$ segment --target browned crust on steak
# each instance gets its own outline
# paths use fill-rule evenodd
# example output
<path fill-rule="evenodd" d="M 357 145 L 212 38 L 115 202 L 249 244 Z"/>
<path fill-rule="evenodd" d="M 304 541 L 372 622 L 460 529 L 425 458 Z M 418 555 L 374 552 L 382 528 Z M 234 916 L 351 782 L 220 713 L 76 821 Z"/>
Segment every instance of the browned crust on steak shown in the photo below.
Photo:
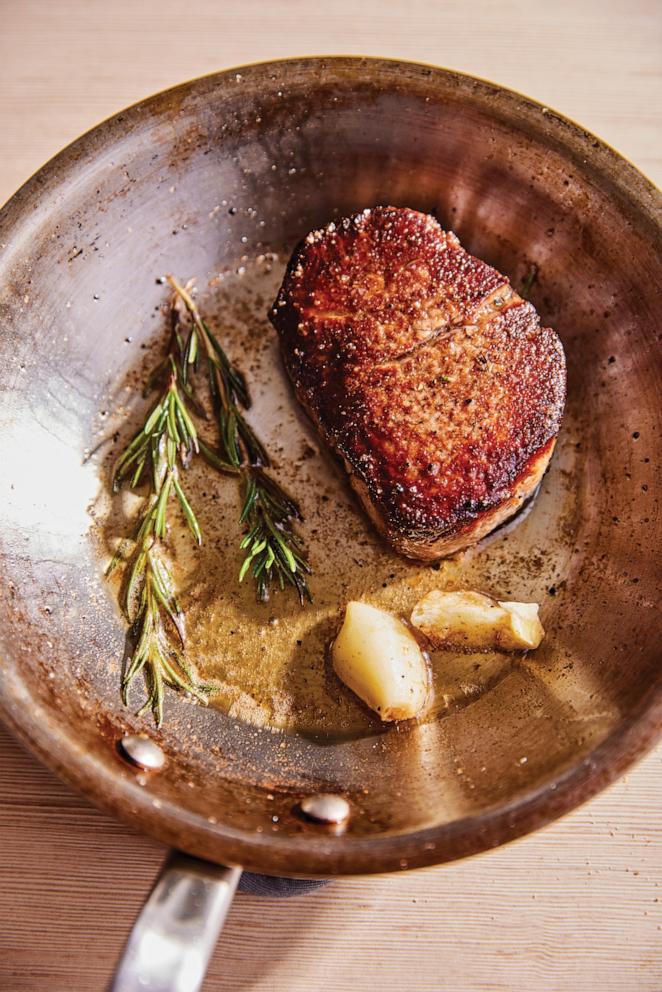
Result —
<path fill-rule="evenodd" d="M 383 207 L 363 212 L 308 235 L 294 253 L 270 316 L 280 335 L 285 362 L 297 394 L 325 441 L 344 461 L 353 486 L 377 527 L 397 550 L 411 557 L 432 559 L 475 543 L 517 509 L 539 482 L 551 456 L 563 412 L 566 376 L 563 349 L 554 331 L 541 327 L 537 312 L 514 292 L 504 276 L 464 250 L 453 233 L 445 232 L 432 217 L 404 208 Z"/>

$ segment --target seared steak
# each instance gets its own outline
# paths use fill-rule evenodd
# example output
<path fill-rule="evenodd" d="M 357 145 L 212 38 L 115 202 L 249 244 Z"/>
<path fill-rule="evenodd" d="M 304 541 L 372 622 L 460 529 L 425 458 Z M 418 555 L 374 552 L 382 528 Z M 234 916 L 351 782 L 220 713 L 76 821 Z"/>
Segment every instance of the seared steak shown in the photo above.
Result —
<path fill-rule="evenodd" d="M 554 330 L 542 328 L 536 310 L 515 293 L 504 276 L 463 249 L 454 233 L 444 231 L 433 217 L 408 209 L 380 206 L 310 233 L 295 251 L 270 316 L 280 336 L 285 362 L 297 395 L 329 447 L 343 458 L 351 483 L 378 529 L 397 551 L 414 558 L 432 559 L 453 553 L 477 541 L 514 513 L 538 484 L 552 455 L 564 407 L 566 376 L 563 348 Z"/>

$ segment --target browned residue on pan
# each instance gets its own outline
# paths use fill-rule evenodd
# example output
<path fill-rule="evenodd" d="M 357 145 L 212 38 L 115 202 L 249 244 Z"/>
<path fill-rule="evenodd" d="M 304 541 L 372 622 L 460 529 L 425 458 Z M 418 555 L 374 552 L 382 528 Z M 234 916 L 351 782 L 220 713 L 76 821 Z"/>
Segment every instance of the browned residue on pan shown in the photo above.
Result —
<path fill-rule="evenodd" d="M 569 545 L 559 521 L 574 514 L 575 498 L 567 472 L 577 456 L 572 446 L 560 444 L 554 471 L 544 484 L 553 499 L 543 497 L 529 518 L 527 514 L 483 548 L 431 566 L 413 563 L 392 552 L 376 533 L 349 488 L 341 470 L 321 448 L 314 431 L 298 408 L 282 366 L 275 335 L 265 315 L 279 282 L 283 263 L 271 254 L 259 258 L 201 288 L 200 303 L 236 364 L 247 374 L 253 402 L 249 417 L 273 455 L 277 477 L 300 502 L 304 517 L 302 526 L 314 571 L 311 583 L 314 603 L 301 608 L 293 591 L 276 591 L 267 605 L 256 603 L 250 580 L 236 581 L 241 563 L 238 492 L 234 479 L 221 477 L 200 460 L 189 471 L 189 484 L 204 533 L 203 548 L 192 550 L 183 521 L 171 529 L 187 620 L 189 656 L 203 676 L 218 685 L 212 704 L 249 723 L 335 738 L 372 734 L 380 723 L 338 680 L 326 661 L 326 649 L 337 628 L 347 600 L 362 599 L 407 618 L 416 600 L 432 588 L 473 587 L 501 598 L 542 599 L 544 616 L 548 588 L 562 571 Z M 474 702 L 517 665 L 520 657 L 497 652 L 471 655 L 432 651 L 433 703 L 425 721 Z M 97 517 L 107 549 L 114 548 L 140 501 L 124 493 L 111 502 L 104 497 Z M 131 377 L 136 386 L 148 362 Z M 202 429 L 212 439 L 213 423 Z M 540 535 L 531 547 L 531 533 Z M 105 460 L 109 470 L 113 452 Z"/>

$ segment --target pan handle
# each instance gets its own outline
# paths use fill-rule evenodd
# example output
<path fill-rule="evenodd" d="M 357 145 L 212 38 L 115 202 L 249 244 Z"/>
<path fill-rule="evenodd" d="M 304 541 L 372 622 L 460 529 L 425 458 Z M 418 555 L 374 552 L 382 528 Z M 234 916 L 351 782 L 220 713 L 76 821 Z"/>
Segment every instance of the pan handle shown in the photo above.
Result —
<path fill-rule="evenodd" d="M 134 925 L 108 992 L 199 992 L 209 961 L 228 912 L 241 874 L 241 869 L 219 866 L 174 851 L 166 861 Z"/>

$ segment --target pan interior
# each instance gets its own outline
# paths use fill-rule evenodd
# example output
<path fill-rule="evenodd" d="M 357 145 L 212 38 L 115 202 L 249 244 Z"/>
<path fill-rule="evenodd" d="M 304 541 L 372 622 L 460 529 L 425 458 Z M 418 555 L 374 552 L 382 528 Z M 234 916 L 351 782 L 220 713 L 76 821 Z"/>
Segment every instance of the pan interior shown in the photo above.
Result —
<path fill-rule="evenodd" d="M 171 841 L 179 818 L 206 826 L 193 848 L 219 860 L 228 856 L 228 831 L 260 846 L 264 835 L 321 845 L 318 864 L 336 865 L 333 843 L 319 841 L 291 810 L 296 797 L 314 790 L 343 792 L 355 808 L 343 844 L 369 836 L 395 837 L 487 816 L 558 780 L 632 719 L 653 693 L 659 674 L 656 622 L 660 578 L 650 549 L 659 546 L 660 396 L 660 272 L 649 214 L 626 194 L 607 164 L 587 165 L 539 110 L 509 94 L 448 74 L 392 64 L 340 60 L 289 63 L 200 80 L 130 109 L 69 150 L 4 209 L 0 241 L 2 500 L 4 707 L 9 719 L 58 770 L 80 780 L 81 755 L 104 773 L 105 802 Z M 469 249 L 507 274 L 517 289 L 535 266 L 532 303 L 563 338 L 569 365 L 569 407 L 557 450 L 532 512 L 476 550 L 436 569 L 399 559 L 376 536 L 290 394 L 266 314 L 292 246 L 306 231 L 336 216 L 382 202 L 432 211 Z M 314 606 L 301 610 L 292 594 L 276 595 L 266 607 L 255 604 L 249 584 L 238 586 L 238 501 L 234 485 L 201 468 L 191 468 L 192 489 L 206 540 L 193 556 L 175 528 L 178 572 L 189 614 L 190 650 L 203 672 L 223 687 L 210 709 L 169 695 L 165 725 L 158 734 L 121 705 L 117 694 L 125 636 L 112 585 L 102 575 L 110 550 L 135 513 L 135 498 L 107 499 L 107 468 L 145 404 L 136 387 L 164 341 L 164 273 L 197 279 L 200 302 L 253 389 L 251 421 L 274 454 L 277 476 L 301 502 L 313 569 Z M 433 660 L 438 703 L 436 717 L 418 726 L 384 728 L 343 689 L 328 668 L 324 652 L 347 598 L 364 598 L 406 615 L 420 594 L 436 586 L 473 587 L 501 598 L 539 601 L 547 638 L 529 657 L 437 655 Z M 116 759 L 115 742 L 126 730 L 154 733 L 170 758 L 165 771 L 138 786 L 141 798 L 125 802 L 136 780 Z M 298 866 L 272 862 L 266 848 L 252 856 L 256 867 L 297 872 Z M 427 860 L 446 857 L 442 844 Z"/>
<path fill-rule="evenodd" d="M 294 591 L 273 594 L 268 604 L 256 602 L 251 582 L 237 583 L 241 562 L 240 492 L 234 478 L 215 474 L 204 461 L 194 463 L 187 476 L 187 490 L 202 513 L 205 540 L 201 549 L 192 544 L 184 519 L 176 520 L 169 537 L 175 547 L 176 581 L 187 616 L 187 653 L 205 681 L 216 687 L 210 704 L 236 718 L 263 727 L 297 733 L 328 743 L 382 733 L 382 723 L 334 675 L 327 652 L 341 621 L 343 605 L 352 599 L 368 600 L 407 619 L 416 600 L 432 589 L 452 586 L 490 589 L 502 597 L 529 596 L 531 588 L 549 596 L 563 554 L 556 537 L 561 519 L 574 512 L 575 494 L 571 486 L 550 478 L 537 520 L 524 524 L 531 508 L 475 551 L 432 565 L 418 564 L 397 555 L 380 539 L 357 504 L 341 467 L 326 455 L 315 432 L 292 398 L 291 390 L 267 316 L 268 303 L 275 298 L 289 249 L 279 252 L 264 253 L 213 279 L 199 296 L 202 311 L 218 330 L 234 363 L 249 370 L 253 400 L 248 419 L 267 443 L 276 477 L 299 502 L 303 516 L 302 532 L 314 570 L 310 583 L 313 603 L 301 607 Z M 527 660 L 504 652 L 467 654 L 431 651 L 433 700 L 422 721 L 427 723 L 472 703 Z M 144 493 L 110 496 L 112 468 L 120 449 L 140 425 L 127 426 L 126 406 L 120 402 L 120 415 L 104 416 L 96 459 L 103 483 L 92 509 L 101 553 L 109 561 L 124 537 L 137 529 L 136 513 L 144 506 Z M 135 388 L 147 378 L 143 368 L 157 362 L 169 332 L 163 328 L 137 369 L 132 369 L 124 386 L 129 404 L 143 420 L 149 404 Z M 535 570 L 536 583 L 511 564 L 533 539 L 549 550 Z M 557 457 L 569 473 L 579 458 L 567 443 Z M 210 423 L 202 427 L 209 443 L 213 443 L 214 431 Z M 114 584 L 119 596 L 121 586 L 119 569 Z M 202 372 L 196 381 L 205 396 Z M 117 398 L 110 397 L 109 410 L 117 406 Z"/>

